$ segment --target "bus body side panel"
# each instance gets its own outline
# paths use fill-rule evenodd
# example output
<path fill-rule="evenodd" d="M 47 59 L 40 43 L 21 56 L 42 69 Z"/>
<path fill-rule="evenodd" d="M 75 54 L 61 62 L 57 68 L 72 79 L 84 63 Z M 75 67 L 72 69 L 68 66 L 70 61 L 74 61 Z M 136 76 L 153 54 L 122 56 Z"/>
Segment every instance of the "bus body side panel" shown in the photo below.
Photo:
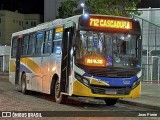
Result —
<path fill-rule="evenodd" d="M 27 90 L 32 90 L 31 85 L 32 85 L 31 82 L 33 72 L 31 68 L 29 67 L 31 66 L 30 63 L 33 59 L 33 58 L 28 57 L 30 58 L 21 58 L 20 69 L 20 73 L 21 71 L 20 75 L 22 76 L 23 72 L 25 72 L 26 76 Z"/>
<path fill-rule="evenodd" d="M 34 65 L 31 65 L 35 67 L 32 67 L 34 75 L 33 73 L 32 77 L 32 81 L 31 79 L 32 86 L 32 90 L 40 92 L 42 91 L 42 82 L 43 76 L 45 73 L 44 71 L 44 74 L 41 66 L 42 61 L 42 57 L 34 57 L 33 59 L 33 63 L 30 63 Z"/>
<path fill-rule="evenodd" d="M 27 90 L 30 90 L 37 91 L 37 87 L 38 89 L 37 84 L 39 84 L 35 82 L 39 80 L 37 79 L 40 78 L 41 74 L 38 73 L 40 73 L 39 71 L 41 70 L 39 65 L 39 61 L 36 61 L 35 58 L 26 57 L 22 58 L 21 57 L 20 71 L 21 71 L 20 74 L 21 76 L 24 71 L 26 75 Z"/>
<path fill-rule="evenodd" d="M 41 60 L 41 70 L 43 71 L 42 78 L 42 87 L 41 91 L 44 93 L 49 93 L 50 84 L 51 78 L 52 80 L 50 73 L 51 73 L 50 69 L 51 71 L 51 67 L 52 65 L 50 59 L 50 57 L 49 56 L 45 56 L 43 57 L 42 55 Z"/>
<path fill-rule="evenodd" d="M 54 74 L 60 75 L 61 63 L 61 56 L 59 55 L 49 55 L 51 56 L 44 57 L 26 58 L 21 58 L 21 63 L 20 65 L 21 71 L 20 75 L 22 75 L 22 72 L 25 72 L 26 74 L 27 86 L 27 90 L 29 90 L 41 92 L 48 94 L 50 94 L 50 89 L 52 78 Z"/>
<path fill-rule="evenodd" d="M 42 64 L 41 68 L 42 68 L 44 75 L 43 73 L 42 79 L 43 77 L 42 82 L 42 92 L 45 93 L 50 94 L 50 89 L 53 75 L 55 74 L 59 75 L 60 65 L 59 61 L 60 61 L 61 58 L 60 55 L 52 55 L 54 54 L 51 55 L 47 57 L 43 57 L 42 60 Z"/>
<path fill-rule="evenodd" d="M 31 58 L 22 58 L 23 66 L 24 68 L 21 69 L 24 70 L 27 76 L 27 89 L 29 89 L 35 91 L 41 92 L 42 90 L 42 75 L 41 66 L 40 61 L 41 63 L 41 58 L 39 57 L 35 57 Z"/>

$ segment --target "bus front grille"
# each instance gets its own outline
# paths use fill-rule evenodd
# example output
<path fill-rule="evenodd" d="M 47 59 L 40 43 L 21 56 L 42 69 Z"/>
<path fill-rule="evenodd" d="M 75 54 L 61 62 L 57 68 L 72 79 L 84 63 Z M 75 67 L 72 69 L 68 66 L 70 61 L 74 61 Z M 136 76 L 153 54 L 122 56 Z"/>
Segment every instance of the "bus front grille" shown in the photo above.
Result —
<path fill-rule="evenodd" d="M 103 94 L 104 96 L 104 94 L 108 95 L 106 94 L 111 95 L 128 95 L 130 93 L 131 89 L 131 87 L 106 87 L 108 88 L 99 87 L 91 86 L 91 90 L 93 94 Z"/>

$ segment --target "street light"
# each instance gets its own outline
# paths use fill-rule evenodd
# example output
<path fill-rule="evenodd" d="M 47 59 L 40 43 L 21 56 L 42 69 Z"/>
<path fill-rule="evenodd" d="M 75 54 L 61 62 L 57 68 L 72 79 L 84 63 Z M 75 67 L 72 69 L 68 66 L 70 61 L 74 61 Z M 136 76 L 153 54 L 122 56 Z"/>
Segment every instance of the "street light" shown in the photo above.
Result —
<path fill-rule="evenodd" d="M 80 4 L 83 9 L 83 15 L 85 13 L 84 6 L 85 8 L 85 4 L 83 3 Z"/>

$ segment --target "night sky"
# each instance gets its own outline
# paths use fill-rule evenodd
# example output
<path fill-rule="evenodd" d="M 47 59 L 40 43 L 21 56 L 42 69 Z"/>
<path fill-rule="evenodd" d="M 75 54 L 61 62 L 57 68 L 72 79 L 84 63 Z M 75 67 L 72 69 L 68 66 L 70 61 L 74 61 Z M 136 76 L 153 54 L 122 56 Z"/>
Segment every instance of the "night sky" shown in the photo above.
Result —
<path fill-rule="evenodd" d="M 160 8 L 160 0 L 141 0 L 141 2 L 136 6 L 139 8 L 150 8 L 148 7 L 155 8 Z"/>
<path fill-rule="evenodd" d="M 43 15 L 44 13 L 44 0 L 0 0 L 0 9 L 3 10 L 1 9 L 13 11 L 17 10 L 21 13 L 35 13 Z M 139 8 L 150 8 L 148 7 L 155 8 L 160 8 L 160 0 L 141 0 L 141 4 L 140 2 L 137 6 Z"/>
<path fill-rule="evenodd" d="M 15 11 L 17 10 L 21 13 L 25 13 L 23 14 L 28 13 L 28 14 L 33 13 L 33 14 L 35 13 L 43 15 L 44 13 L 44 0 L 0 0 L 0 8 L 2 11 L 2 9 L 6 10 Z"/>

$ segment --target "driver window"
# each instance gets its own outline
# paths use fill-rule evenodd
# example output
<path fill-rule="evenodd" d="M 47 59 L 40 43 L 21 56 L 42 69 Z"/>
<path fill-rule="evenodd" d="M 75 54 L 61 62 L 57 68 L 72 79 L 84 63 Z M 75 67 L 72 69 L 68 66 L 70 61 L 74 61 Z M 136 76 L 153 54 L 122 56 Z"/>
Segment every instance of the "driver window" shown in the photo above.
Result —
<path fill-rule="evenodd" d="M 55 32 L 53 43 L 53 50 L 52 50 L 54 54 L 60 54 L 62 49 L 62 32 Z"/>

